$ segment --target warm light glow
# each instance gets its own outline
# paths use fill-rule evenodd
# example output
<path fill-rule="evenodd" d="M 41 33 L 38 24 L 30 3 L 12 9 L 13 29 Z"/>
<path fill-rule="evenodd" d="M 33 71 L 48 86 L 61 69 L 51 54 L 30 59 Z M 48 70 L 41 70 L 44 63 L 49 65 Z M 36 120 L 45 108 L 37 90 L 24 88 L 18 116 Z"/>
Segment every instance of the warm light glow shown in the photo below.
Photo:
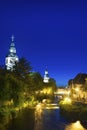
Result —
<path fill-rule="evenodd" d="M 59 89 L 54 93 L 57 94 L 62 95 L 66 95 L 70 93 L 69 89 L 67 92 L 67 89 Z"/>
<path fill-rule="evenodd" d="M 82 128 L 81 123 L 80 125 L 80 121 L 77 121 L 72 125 L 77 128 Z"/>
<path fill-rule="evenodd" d="M 81 121 L 77 121 L 74 123 L 72 123 L 68 126 L 67 126 L 65 130 L 87 130 L 84 128 L 83 127 L 80 122 Z"/>
<path fill-rule="evenodd" d="M 52 92 L 52 88 L 48 87 L 50 88 L 45 88 L 41 91 L 40 92 L 44 94 L 51 94 Z"/>
<path fill-rule="evenodd" d="M 67 93 L 69 97 L 70 94 L 70 90 L 69 89 Z"/>
<path fill-rule="evenodd" d="M 74 89 L 76 90 L 74 91 L 77 91 L 78 93 L 79 89 L 78 87 Z"/>
<path fill-rule="evenodd" d="M 36 111 L 40 111 L 42 108 L 42 104 L 40 103 L 38 103 L 36 107 Z"/>
<path fill-rule="evenodd" d="M 23 104 L 24 109 L 25 108 L 29 105 L 28 104 L 27 102 Z"/>
<path fill-rule="evenodd" d="M 53 104 L 47 103 L 45 109 L 59 109 L 59 108 L 58 104 L 54 103 Z"/>
<path fill-rule="evenodd" d="M 48 106 L 50 107 L 46 107 L 44 108 L 49 110 L 50 109 L 59 109 L 59 106 L 52 106 L 54 107 L 50 106 L 52 107 Z"/>
<path fill-rule="evenodd" d="M 42 123 L 42 119 L 43 119 L 42 116 L 43 115 L 43 109 L 42 109 L 43 107 L 42 107 L 42 103 L 38 103 L 36 107 L 36 110 L 35 110 L 35 125 L 34 125 L 34 130 L 40 130 L 42 127 L 41 126 L 42 124 L 41 124 Z M 41 128 L 40 127 L 41 127 Z"/>
<path fill-rule="evenodd" d="M 43 99 L 42 102 L 42 103 L 46 103 L 47 99 Z"/>
<path fill-rule="evenodd" d="M 63 100 L 63 104 L 71 104 L 72 102 L 71 98 L 67 97 Z"/>

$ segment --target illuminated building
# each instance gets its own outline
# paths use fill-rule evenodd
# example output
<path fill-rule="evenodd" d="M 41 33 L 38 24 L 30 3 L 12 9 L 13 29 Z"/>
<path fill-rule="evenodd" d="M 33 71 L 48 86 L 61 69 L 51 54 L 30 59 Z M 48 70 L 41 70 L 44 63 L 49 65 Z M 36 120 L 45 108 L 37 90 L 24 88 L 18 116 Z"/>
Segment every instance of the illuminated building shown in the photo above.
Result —
<path fill-rule="evenodd" d="M 48 71 L 46 68 L 44 77 L 43 82 L 45 83 L 49 83 L 49 78 L 50 80 L 49 76 Z"/>
<path fill-rule="evenodd" d="M 15 64 L 16 63 L 20 60 L 19 59 L 17 55 L 16 54 L 16 50 L 14 42 L 14 36 L 12 34 L 11 40 L 12 38 L 11 44 L 9 50 L 9 52 L 5 59 L 5 61 L 6 69 L 9 70 L 13 71 Z"/>

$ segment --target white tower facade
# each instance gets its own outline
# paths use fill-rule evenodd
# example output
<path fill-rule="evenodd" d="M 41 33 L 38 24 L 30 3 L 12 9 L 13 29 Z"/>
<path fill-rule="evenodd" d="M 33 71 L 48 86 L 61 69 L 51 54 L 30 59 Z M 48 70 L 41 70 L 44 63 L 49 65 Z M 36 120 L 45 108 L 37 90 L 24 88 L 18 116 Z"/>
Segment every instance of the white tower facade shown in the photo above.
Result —
<path fill-rule="evenodd" d="M 16 63 L 20 60 L 19 59 L 17 55 L 16 54 L 16 50 L 14 42 L 14 36 L 12 34 L 12 39 L 11 37 L 12 41 L 10 47 L 9 52 L 5 59 L 5 61 L 6 69 L 9 70 L 13 71 L 15 64 Z"/>
<path fill-rule="evenodd" d="M 46 68 L 43 81 L 45 83 L 49 83 L 49 78 L 50 80 L 48 70 Z"/>

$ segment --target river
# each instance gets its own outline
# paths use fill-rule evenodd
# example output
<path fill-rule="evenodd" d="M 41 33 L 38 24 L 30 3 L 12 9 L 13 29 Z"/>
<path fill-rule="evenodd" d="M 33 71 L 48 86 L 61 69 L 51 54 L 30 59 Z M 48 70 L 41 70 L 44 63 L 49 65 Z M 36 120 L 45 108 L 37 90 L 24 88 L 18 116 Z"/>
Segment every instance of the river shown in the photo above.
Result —
<path fill-rule="evenodd" d="M 43 109 L 39 107 L 38 106 L 35 110 L 33 109 L 26 109 L 19 113 L 18 117 L 10 122 L 7 130 L 86 130 L 81 124 L 79 121 L 77 121 L 73 123 L 69 122 L 65 119 L 62 117 L 61 117 L 59 108 L 53 109 Z"/>

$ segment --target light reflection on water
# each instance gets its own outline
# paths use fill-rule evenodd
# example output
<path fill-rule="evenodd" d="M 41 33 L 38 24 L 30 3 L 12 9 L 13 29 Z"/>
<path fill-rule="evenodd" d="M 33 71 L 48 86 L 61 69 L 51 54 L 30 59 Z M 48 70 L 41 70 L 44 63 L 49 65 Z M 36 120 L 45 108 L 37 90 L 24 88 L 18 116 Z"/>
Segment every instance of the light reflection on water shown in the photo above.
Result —
<path fill-rule="evenodd" d="M 39 104 L 36 106 L 35 115 L 35 123 L 34 130 L 42 130 L 43 126 L 42 126 L 43 124 L 42 121 L 43 123 L 42 118 L 43 120 L 43 116 L 42 113 L 43 115 L 43 110 L 41 104 Z"/>
<path fill-rule="evenodd" d="M 87 130 L 83 128 L 79 121 L 75 122 L 76 123 L 71 123 L 67 122 L 64 118 L 60 116 L 60 110 L 58 109 L 42 109 L 44 108 L 40 105 L 42 104 L 38 104 L 35 110 L 27 109 L 26 109 L 19 113 L 19 116 L 17 118 L 10 122 L 9 127 L 9 128 L 5 130 Z M 0 129 L 0 130 L 4 130 L 5 129 Z"/>
<path fill-rule="evenodd" d="M 65 119 L 60 116 L 59 111 L 58 109 L 53 110 L 52 108 L 52 110 L 48 109 L 50 110 L 46 109 L 41 109 L 43 108 L 39 105 L 41 104 L 39 104 L 36 109 L 35 114 L 35 125 L 34 130 L 87 130 L 84 128 L 83 127 L 80 123 L 80 121 L 78 121 L 74 123 L 68 123 Z"/>
<path fill-rule="evenodd" d="M 77 121 L 74 123 L 69 124 L 71 125 L 66 126 L 65 130 L 87 130 L 84 128 L 83 127 L 80 122 L 81 121 Z"/>

